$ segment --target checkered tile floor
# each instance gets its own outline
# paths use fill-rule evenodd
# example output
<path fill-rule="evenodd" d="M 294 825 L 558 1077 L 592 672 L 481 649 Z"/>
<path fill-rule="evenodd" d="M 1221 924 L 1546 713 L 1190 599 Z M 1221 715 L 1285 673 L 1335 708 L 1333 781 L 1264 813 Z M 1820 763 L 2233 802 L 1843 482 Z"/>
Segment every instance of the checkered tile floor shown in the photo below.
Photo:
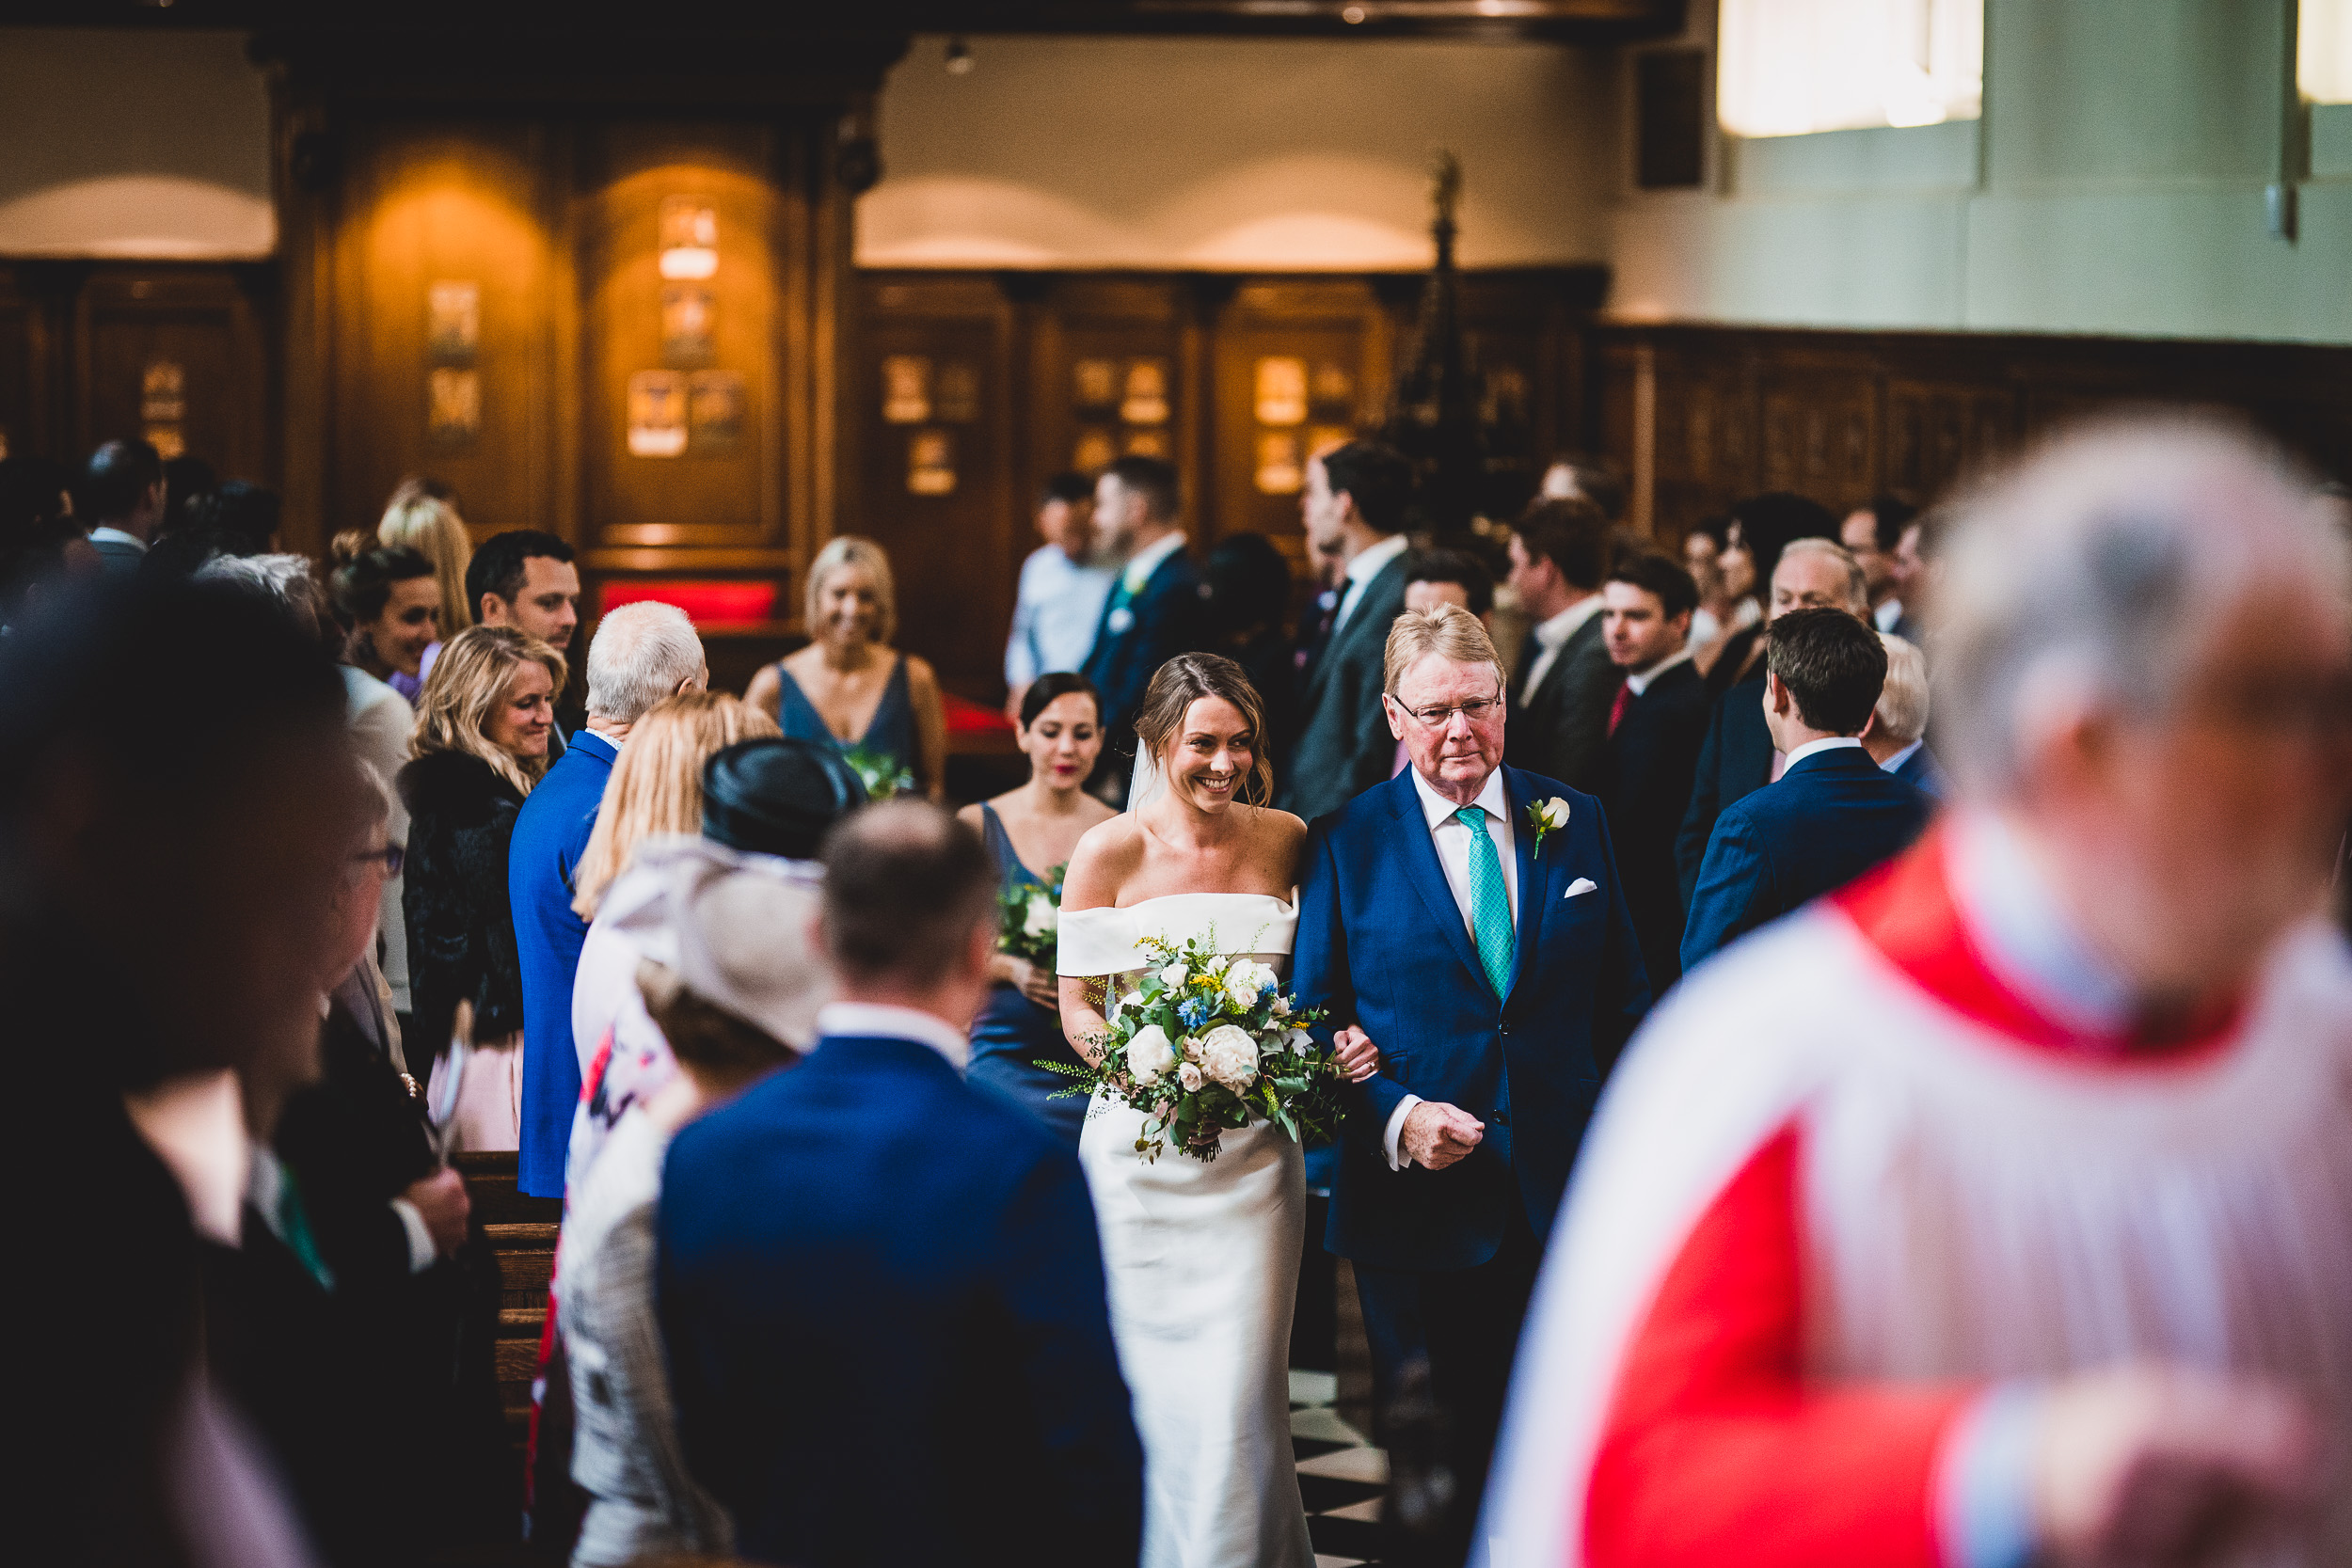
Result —
<path fill-rule="evenodd" d="M 1318 1568 L 1356 1568 L 1378 1562 L 1381 1497 L 1388 1479 L 1387 1455 L 1336 1414 L 1337 1380 L 1332 1373 L 1294 1370 L 1289 1373 L 1291 1401 L 1290 1422 L 1301 1492 Z"/>

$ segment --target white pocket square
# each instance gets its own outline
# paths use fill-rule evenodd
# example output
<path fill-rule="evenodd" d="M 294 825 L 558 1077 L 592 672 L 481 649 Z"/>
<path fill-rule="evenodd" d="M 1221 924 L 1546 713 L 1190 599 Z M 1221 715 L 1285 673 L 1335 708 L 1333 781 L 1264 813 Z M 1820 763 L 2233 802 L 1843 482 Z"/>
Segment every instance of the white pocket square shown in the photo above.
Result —
<path fill-rule="evenodd" d="M 1597 891 L 1597 883 L 1590 879 L 1579 877 L 1569 885 L 1564 894 L 1564 899 L 1570 898 Z"/>

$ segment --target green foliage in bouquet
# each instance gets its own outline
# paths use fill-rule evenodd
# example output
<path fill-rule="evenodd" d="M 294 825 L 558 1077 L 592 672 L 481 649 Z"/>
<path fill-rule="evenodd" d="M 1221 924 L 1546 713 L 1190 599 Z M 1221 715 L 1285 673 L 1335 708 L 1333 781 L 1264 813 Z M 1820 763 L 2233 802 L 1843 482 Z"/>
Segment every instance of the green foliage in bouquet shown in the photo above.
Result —
<path fill-rule="evenodd" d="M 1326 1016 L 1321 1009 L 1295 1011 L 1269 966 L 1216 953 L 1212 934 L 1177 946 L 1151 938 L 1140 943 L 1154 965 L 1120 1002 L 1108 1034 L 1093 1042 L 1104 1053 L 1097 1069 L 1055 1068 L 1080 1081 L 1062 1093 L 1089 1093 L 1097 1087 L 1148 1115 L 1136 1150 L 1149 1162 L 1171 1141 L 1183 1152 L 1206 1162 L 1216 1159 L 1222 1132 L 1258 1118 L 1279 1126 L 1295 1140 L 1331 1135 L 1340 1118 L 1339 1086 L 1344 1077 L 1330 1049 L 1312 1038 L 1306 1027 Z"/>
<path fill-rule="evenodd" d="M 915 782 L 913 772 L 891 754 L 858 746 L 848 748 L 843 753 L 844 759 L 859 774 L 869 801 L 879 801 L 914 789 Z"/>
<path fill-rule="evenodd" d="M 1057 969 L 1058 906 L 1067 867 L 1066 863 L 1050 869 L 1042 884 L 1032 882 L 1000 892 L 999 951 L 1020 958 L 1052 974 Z"/>

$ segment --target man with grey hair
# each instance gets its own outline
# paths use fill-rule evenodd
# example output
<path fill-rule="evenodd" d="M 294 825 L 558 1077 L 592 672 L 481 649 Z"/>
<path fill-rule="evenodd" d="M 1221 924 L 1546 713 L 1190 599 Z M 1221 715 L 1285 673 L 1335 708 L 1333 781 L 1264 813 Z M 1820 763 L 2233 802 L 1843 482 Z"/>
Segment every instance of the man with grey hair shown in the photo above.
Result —
<path fill-rule="evenodd" d="M 509 854 L 509 895 L 524 995 L 524 1049 L 518 1189 L 530 1196 L 561 1196 L 580 1073 L 571 1028 L 574 982 L 587 927 L 573 908 L 573 870 L 585 849 L 612 766 L 632 724 L 654 705 L 674 694 L 706 689 L 709 675 L 703 647 L 686 613 L 668 604 L 644 600 L 610 610 L 598 624 L 587 655 L 587 722 L 532 791 L 516 818 Z"/>
<path fill-rule="evenodd" d="M 2319 916 L 2331 855 L 2352 798 L 2352 570 L 2283 458 L 2233 426 L 2146 415 L 2087 427 L 2042 448 L 1959 505 L 1937 604 L 1936 704 L 1956 794 L 1937 828 L 1909 853 L 1691 975 L 1633 1044 L 1594 1130 L 1532 1320 L 1486 1526 L 1498 1561 L 1559 1563 L 1814 1562 L 2338 1564 L 2352 1549 L 2352 952 Z"/>
<path fill-rule="evenodd" d="M 1883 769 L 1912 784 L 1931 800 L 1941 801 L 1948 792 L 1942 771 L 1926 744 L 1925 735 L 1931 709 L 1931 695 L 1924 655 L 1917 645 L 1894 633 L 1881 632 L 1880 637 L 1887 657 L 1887 670 L 1881 695 L 1873 710 L 1874 722 L 1861 737 L 1864 749 Z"/>

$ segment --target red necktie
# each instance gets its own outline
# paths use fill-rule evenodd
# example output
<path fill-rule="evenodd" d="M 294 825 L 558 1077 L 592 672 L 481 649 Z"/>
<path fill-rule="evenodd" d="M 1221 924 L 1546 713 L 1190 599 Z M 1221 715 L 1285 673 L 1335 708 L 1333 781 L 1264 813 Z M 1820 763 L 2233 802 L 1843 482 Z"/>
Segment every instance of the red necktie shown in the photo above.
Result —
<path fill-rule="evenodd" d="M 1613 702 L 1608 720 L 1607 734 L 1613 737 L 1629 707 L 1633 695 L 1629 684 L 1621 681 Z"/>

